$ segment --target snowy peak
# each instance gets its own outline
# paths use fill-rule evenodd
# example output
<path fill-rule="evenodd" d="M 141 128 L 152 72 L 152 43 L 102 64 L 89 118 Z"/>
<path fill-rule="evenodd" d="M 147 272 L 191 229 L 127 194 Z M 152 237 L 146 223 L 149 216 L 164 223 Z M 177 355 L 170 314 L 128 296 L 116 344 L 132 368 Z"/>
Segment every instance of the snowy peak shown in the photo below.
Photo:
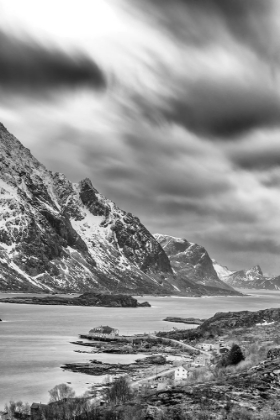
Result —
<path fill-rule="evenodd" d="M 246 277 L 249 281 L 256 280 L 258 278 L 263 278 L 263 273 L 259 265 L 257 265 L 246 271 Z"/>
<path fill-rule="evenodd" d="M 217 274 L 220 279 L 220 280 L 225 281 L 232 273 L 233 275 L 233 271 L 229 270 L 226 266 L 223 266 L 216 261 L 217 260 L 212 259 L 213 266 Z"/>
<path fill-rule="evenodd" d="M 277 290 L 280 286 L 280 282 L 279 278 L 275 277 L 274 279 L 265 277 L 260 266 L 256 265 L 248 270 L 241 270 L 230 273 L 222 278 L 226 283 L 234 287 L 242 289 L 242 288 L 247 289 L 262 289 Z"/>

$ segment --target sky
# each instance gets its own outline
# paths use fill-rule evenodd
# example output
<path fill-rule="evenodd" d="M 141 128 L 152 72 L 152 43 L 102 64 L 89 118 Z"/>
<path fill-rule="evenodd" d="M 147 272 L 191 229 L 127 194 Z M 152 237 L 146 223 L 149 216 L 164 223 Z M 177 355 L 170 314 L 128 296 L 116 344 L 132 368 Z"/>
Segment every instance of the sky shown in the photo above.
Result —
<path fill-rule="evenodd" d="M 74 182 L 89 177 L 96 188 L 123 209 L 136 215 L 151 232 L 177 236 L 205 246 L 211 257 L 234 270 L 247 269 L 258 263 L 266 274 L 280 275 L 280 2 L 276 0 L 64 0 L 57 1 L 14 0 L 0 0 L 0 120 L 48 169 L 64 173 Z"/>

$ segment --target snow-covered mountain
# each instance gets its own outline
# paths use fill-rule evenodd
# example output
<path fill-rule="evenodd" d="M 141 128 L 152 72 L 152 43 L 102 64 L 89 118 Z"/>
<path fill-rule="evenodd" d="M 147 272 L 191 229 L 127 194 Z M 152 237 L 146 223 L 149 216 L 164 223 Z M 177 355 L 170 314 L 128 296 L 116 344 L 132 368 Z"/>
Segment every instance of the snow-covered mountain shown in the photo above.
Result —
<path fill-rule="evenodd" d="M 159 243 L 141 223 L 138 218 L 122 210 L 96 190 L 88 178 L 78 183 L 72 183 L 62 174 L 49 171 L 33 157 L 29 150 L 25 147 L 0 124 L 0 290 L 11 291 L 106 291 L 132 293 L 161 293 L 194 295 L 209 294 L 214 292 L 189 280 L 183 272 L 177 276 L 172 269 L 168 256 Z"/>
<path fill-rule="evenodd" d="M 213 259 L 213 265 L 220 279 L 227 283 L 229 285 L 235 288 L 244 289 L 259 289 L 276 290 L 280 290 L 280 276 L 274 277 L 264 277 L 261 267 L 257 265 L 247 270 L 231 271 L 227 269 L 227 267 L 222 266 Z"/>
<path fill-rule="evenodd" d="M 197 244 L 190 242 L 185 239 L 173 237 L 168 235 L 156 234 L 154 236 L 168 256 L 173 270 L 176 274 L 178 278 L 188 278 L 189 280 L 197 285 L 209 288 L 213 288 L 229 292 L 229 293 L 233 292 L 233 288 L 221 280 L 218 276 L 214 268 L 211 258 L 205 248 Z"/>
<path fill-rule="evenodd" d="M 122 292 L 173 292 L 177 290 L 165 279 L 172 274 L 168 258 L 158 243 L 136 217 L 119 209 L 114 203 L 103 196 L 92 186 L 90 180 L 86 179 L 77 184 L 72 184 L 63 174 L 50 172 L 32 156 L 28 150 L 0 124 L 0 289 L 5 290 L 58 290 L 69 291 L 108 290 Z"/>

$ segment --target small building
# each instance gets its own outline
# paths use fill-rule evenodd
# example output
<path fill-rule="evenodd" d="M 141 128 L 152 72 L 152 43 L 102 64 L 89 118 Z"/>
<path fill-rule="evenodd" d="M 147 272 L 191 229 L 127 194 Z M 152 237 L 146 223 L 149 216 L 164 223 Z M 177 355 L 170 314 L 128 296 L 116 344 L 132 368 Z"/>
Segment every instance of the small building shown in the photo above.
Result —
<path fill-rule="evenodd" d="M 112 338 L 119 336 L 119 330 L 108 326 L 100 326 L 95 328 L 94 328 L 89 331 L 89 336 L 93 337 Z"/>
<path fill-rule="evenodd" d="M 207 351 L 212 351 L 214 349 L 214 345 L 211 343 L 201 343 L 199 347 L 200 349 L 209 352 Z"/>
<path fill-rule="evenodd" d="M 174 371 L 174 379 L 175 381 L 179 381 L 184 380 L 188 378 L 188 371 L 182 366 L 178 366 Z"/>
<path fill-rule="evenodd" d="M 208 355 L 204 354 L 199 354 L 194 360 L 192 364 L 195 366 L 204 366 L 208 363 L 210 359 Z"/>

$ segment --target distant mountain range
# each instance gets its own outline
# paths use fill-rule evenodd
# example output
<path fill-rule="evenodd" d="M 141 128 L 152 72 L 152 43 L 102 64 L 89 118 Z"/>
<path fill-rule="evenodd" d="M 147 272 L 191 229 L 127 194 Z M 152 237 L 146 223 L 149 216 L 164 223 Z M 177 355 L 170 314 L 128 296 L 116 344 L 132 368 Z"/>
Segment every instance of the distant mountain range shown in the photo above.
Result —
<path fill-rule="evenodd" d="M 139 294 L 180 294 L 190 296 L 213 295 L 235 295 L 239 294 L 232 286 L 223 282 L 218 276 L 209 255 L 204 248 L 185 240 L 164 235 L 152 235 L 136 216 L 122 210 L 96 190 L 89 179 L 85 179 L 78 183 L 72 183 L 62 174 L 49 171 L 0 123 L 0 291 L 48 292 L 84 292 L 88 291 Z"/>
<path fill-rule="evenodd" d="M 259 289 L 276 290 L 280 290 L 280 276 L 272 277 L 268 277 L 264 276 L 260 266 L 256 265 L 248 270 L 230 271 L 227 267 L 221 265 L 214 260 L 212 260 L 214 269 L 221 280 L 227 284 L 235 288 L 246 289 Z"/>

